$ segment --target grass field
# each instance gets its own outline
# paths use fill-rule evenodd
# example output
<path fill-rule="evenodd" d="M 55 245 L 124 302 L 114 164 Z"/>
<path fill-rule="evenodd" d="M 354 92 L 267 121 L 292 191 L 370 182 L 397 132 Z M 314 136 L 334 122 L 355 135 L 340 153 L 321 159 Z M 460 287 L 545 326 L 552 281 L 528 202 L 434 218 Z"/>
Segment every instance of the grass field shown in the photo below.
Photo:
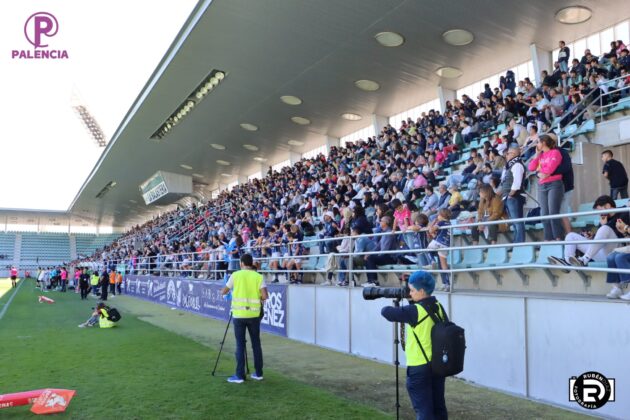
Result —
<path fill-rule="evenodd" d="M 51 305 L 37 303 L 38 292 L 31 281 L 26 281 L 20 288 L 9 309 L 0 321 L 0 394 L 48 387 L 74 389 L 77 393 L 66 412 L 56 418 L 89 419 L 243 419 L 325 419 L 329 418 L 360 419 L 392 418 L 394 413 L 393 367 L 263 334 L 265 365 L 264 382 L 249 381 L 240 385 L 226 383 L 224 378 L 210 375 L 225 327 L 224 323 L 127 297 L 117 297 L 109 303 L 122 311 L 123 319 L 117 328 L 106 330 L 77 328 L 89 315 L 96 300 L 81 301 L 75 293 L 47 293 L 57 302 Z M 447 403 L 451 419 L 559 418 L 571 419 L 580 417 L 574 413 L 475 387 L 458 380 L 447 380 Z M 226 376 L 233 373 L 233 338 L 230 334 L 217 373 Z M 32 417 L 27 407 L 0 410 L 0 419 L 20 419 Z M 413 418 L 401 373 L 402 418 Z M 0 299 L 1 309 L 14 292 L 10 291 Z"/>

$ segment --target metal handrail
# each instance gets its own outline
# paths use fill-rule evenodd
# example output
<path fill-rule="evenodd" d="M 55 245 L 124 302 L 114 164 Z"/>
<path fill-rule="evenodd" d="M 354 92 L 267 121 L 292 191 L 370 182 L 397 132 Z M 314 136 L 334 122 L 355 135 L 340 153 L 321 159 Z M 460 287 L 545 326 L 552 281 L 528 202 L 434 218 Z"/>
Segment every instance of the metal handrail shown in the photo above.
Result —
<path fill-rule="evenodd" d="M 567 126 L 572 124 L 588 110 L 588 109 L 599 97 L 593 100 L 589 105 L 585 106 L 581 112 L 566 125 Z M 595 89 L 581 99 L 581 101 L 577 104 L 584 104 L 589 97 L 598 91 Z M 558 121 L 558 127 L 561 131 L 560 122 L 571 113 L 567 111 L 561 115 Z M 628 76 L 619 76 L 619 77 L 612 79 L 607 82 L 608 83 L 615 82 Z M 550 127 L 544 134 L 548 134 L 554 130 L 554 126 L 553 121 Z"/>
<path fill-rule="evenodd" d="M 619 207 L 609 209 L 567 213 L 554 215 L 539 216 L 510 219 L 504 219 L 493 221 L 487 221 L 466 223 L 443 226 L 437 229 L 448 229 L 446 230 L 458 229 L 476 226 L 480 227 L 501 224 L 523 222 L 530 222 L 536 220 L 549 220 L 567 217 L 569 218 L 594 215 L 614 213 L 626 213 L 630 212 L 630 207 Z M 354 240 L 362 238 L 371 238 L 385 236 L 412 234 L 418 231 L 406 231 L 384 232 L 350 236 L 340 236 L 328 238 L 319 238 L 293 242 L 293 244 L 318 243 L 332 241 L 341 241 L 345 239 Z M 220 251 L 210 250 L 211 251 L 189 252 L 183 252 L 158 255 L 152 257 L 140 255 L 136 258 L 140 260 L 164 258 L 183 255 L 187 256 L 225 253 L 225 250 Z M 623 239 L 617 240 L 597 240 L 593 239 L 585 241 L 554 241 L 553 244 L 559 245 L 589 243 L 626 242 L 628 241 Z M 241 247 L 248 250 L 265 248 L 282 247 L 286 247 L 288 244 L 264 244 L 262 245 L 249 245 Z M 299 257 L 303 258 L 317 256 L 328 255 L 326 254 L 307 254 L 298 256 L 290 256 L 268 257 L 268 259 L 289 259 Z M 473 249 L 477 246 L 467 246 L 465 247 L 456 247 L 442 248 L 445 250 L 450 250 Z M 509 247 L 533 245 L 538 243 L 526 242 L 509 244 Z M 487 245 L 477 247 L 485 249 L 495 247 L 505 247 L 504 243 L 503 244 Z M 335 253 L 338 255 L 369 255 L 369 253 L 344 253 L 346 254 Z M 435 250 L 427 251 L 423 251 L 413 250 L 414 253 L 423 252 L 432 252 Z M 376 253 L 396 253 L 388 251 L 380 251 Z M 409 250 L 405 250 L 409 254 Z"/>

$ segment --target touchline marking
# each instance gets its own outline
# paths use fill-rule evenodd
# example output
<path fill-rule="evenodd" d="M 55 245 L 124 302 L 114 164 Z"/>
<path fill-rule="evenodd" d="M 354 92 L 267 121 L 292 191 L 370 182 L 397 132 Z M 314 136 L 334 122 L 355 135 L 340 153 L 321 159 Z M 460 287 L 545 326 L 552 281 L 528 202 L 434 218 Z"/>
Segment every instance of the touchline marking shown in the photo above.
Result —
<path fill-rule="evenodd" d="M 4 306 L 4 307 L 0 313 L 0 320 L 2 319 L 10 305 L 13 299 L 21 287 L 21 286 L 24 282 L 24 280 L 20 280 L 18 285 L 13 294 L 9 299 Z"/>

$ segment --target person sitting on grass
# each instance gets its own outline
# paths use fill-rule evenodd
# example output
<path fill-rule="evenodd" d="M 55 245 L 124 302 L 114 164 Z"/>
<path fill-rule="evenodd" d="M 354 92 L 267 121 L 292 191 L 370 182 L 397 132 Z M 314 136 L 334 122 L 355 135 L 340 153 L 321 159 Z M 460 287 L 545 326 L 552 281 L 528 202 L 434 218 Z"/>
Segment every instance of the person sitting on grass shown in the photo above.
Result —
<path fill-rule="evenodd" d="M 100 328 L 111 328 L 115 326 L 115 323 L 109 319 L 109 315 L 107 311 L 107 308 L 104 302 L 99 302 L 97 306 L 91 316 L 87 321 L 83 323 L 78 325 L 79 328 L 89 327 L 93 327 L 98 322 Z"/>

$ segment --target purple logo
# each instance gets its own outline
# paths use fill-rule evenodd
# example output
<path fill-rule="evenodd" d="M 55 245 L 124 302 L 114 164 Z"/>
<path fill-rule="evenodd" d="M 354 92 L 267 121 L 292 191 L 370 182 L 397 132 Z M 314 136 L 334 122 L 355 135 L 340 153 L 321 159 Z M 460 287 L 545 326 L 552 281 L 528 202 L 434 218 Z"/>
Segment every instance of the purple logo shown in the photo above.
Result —
<path fill-rule="evenodd" d="M 37 12 L 28 17 L 24 25 L 24 33 L 26 40 L 35 48 L 32 50 L 11 50 L 12 59 L 68 59 L 68 54 L 67 50 L 49 49 L 48 39 L 57 35 L 59 29 L 59 25 L 58 21 L 54 15 L 48 12 Z"/>
<path fill-rule="evenodd" d="M 36 48 L 48 47 L 48 44 L 42 44 L 42 36 L 51 37 L 56 35 L 59 27 L 57 19 L 51 13 L 45 12 L 37 12 L 30 16 L 27 20 L 24 26 L 24 33 L 28 41 Z"/>

